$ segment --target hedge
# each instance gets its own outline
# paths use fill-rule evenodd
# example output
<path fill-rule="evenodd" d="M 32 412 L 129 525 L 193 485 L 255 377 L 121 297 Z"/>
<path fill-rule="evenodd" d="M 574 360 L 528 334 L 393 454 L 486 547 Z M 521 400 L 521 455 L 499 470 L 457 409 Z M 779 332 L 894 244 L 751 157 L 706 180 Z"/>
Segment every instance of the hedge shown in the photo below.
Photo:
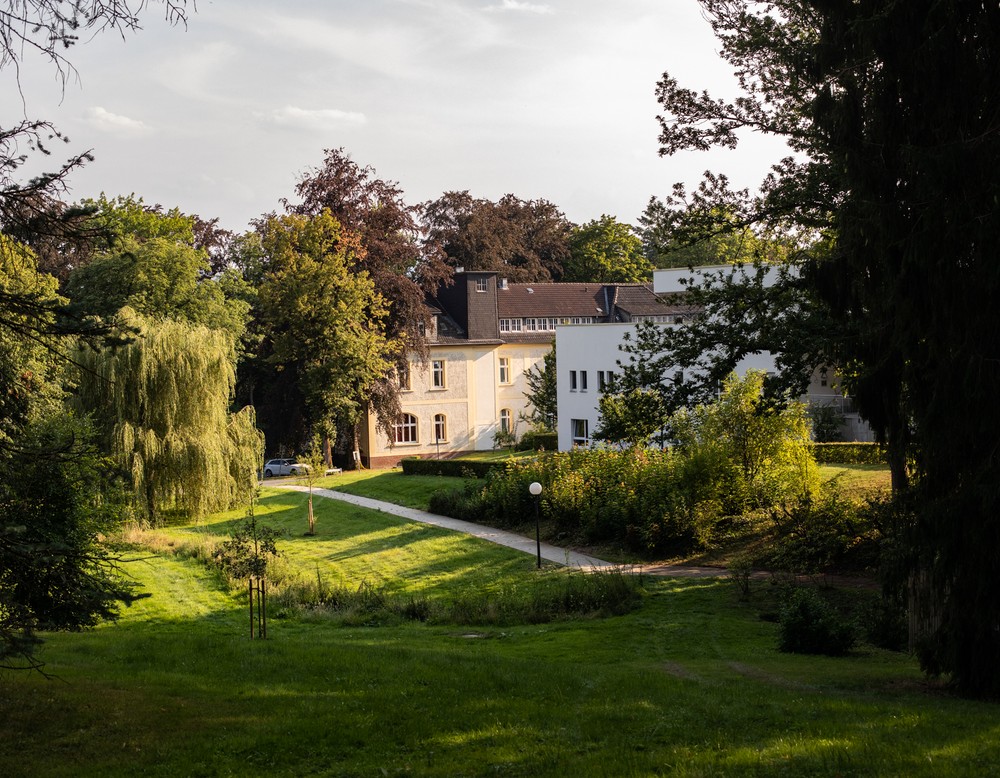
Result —
<path fill-rule="evenodd" d="M 849 442 L 851 443 L 834 442 L 830 443 L 813 443 L 813 453 L 818 464 L 866 464 L 881 465 L 886 464 L 885 452 L 879 444 L 875 443 Z"/>
<path fill-rule="evenodd" d="M 558 451 L 558 434 L 555 432 L 544 432 L 528 431 L 522 437 L 518 443 L 517 450 L 522 451 L 536 451 L 540 450 L 549 451 Z"/>
<path fill-rule="evenodd" d="M 433 459 L 406 458 L 401 461 L 403 475 L 438 475 L 464 477 L 471 475 L 478 478 L 484 478 L 492 469 L 504 469 L 508 460 Z"/>

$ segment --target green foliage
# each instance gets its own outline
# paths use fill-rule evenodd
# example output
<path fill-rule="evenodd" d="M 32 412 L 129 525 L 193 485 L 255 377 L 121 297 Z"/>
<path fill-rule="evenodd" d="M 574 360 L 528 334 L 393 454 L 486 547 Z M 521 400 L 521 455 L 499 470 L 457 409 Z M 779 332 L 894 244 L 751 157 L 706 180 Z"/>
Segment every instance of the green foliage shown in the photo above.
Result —
<path fill-rule="evenodd" d="M 927 671 L 948 673 L 964 694 L 1000 697 L 1000 581 L 994 573 L 1000 534 L 1000 460 L 995 456 L 1000 424 L 993 388 L 1000 382 L 995 333 L 1000 329 L 1000 313 L 994 302 L 1000 282 L 994 247 L 1000 234 L 1000 182 L 992 173 L 1000 159 L 1000 135 L 994 131 L 1000 100 L 995 83 L 1000 47 L 1000 11 L 994 3 L 928 0 L 833 3 L 700 0 L 744 91 L 736 101 L 717 100 L 705 92 L 683 88 L 666 73 L 657 88 L 661 106 L 661 153 L 735 146 L 749 131 L 762 129 L 786 139 L 795 154 L 775 165 L 757 196 L 730 191 L 726 177 L 708 174 L 687 207 L 693 217 L 715 208 L 735 213 L 737 225 L 762 223 L 813 237 L 817 250 L 810 250 L 800 281 L 783 285 L 798 292 L 799 305 L 760 306 L 760 332 L 784 332 L 789 364 L 805 367 L 821 358 L 839 367 L 858 408 L 886 446 L 895 491 L 918 508 L 909 542 L 911 574 L 924 585 L 920 598 L 931 604 L 925 628 L 936 649 Z M 778 317 L 792 318 L 798 326 L 785 327 Z"/>
<path fill-rule="evenodd" d="M 234 528 L 231 538 L 218 545 L 214 561 L 229 577 L 239 580 L 266 578 L 269 563 L 280 555 L 275 543 L 281 532 L 259 522 L 251 510 L 250 516 Z"/>
<path fill-rule="evenodd" d="M 76 402 L 83 411 L 93 414 L 116 461 L 129 475 L 143 514 L 157 522 L 173 510 L 195 517 L 242 503 L 255 481 L 264 450 L 251 407 L 232 415 L 228 409 L 235 381 L 231 340 L 222 332 L 171 320 L 155 322 L 125 310 L 122 317 L 139 333 L 135 340 L 115 349 L 98 350 L 84 344 L 73 357 L 80 367 Z"/>
<path fill-rule="evenodd" d="M 802 574 L 859 572 L 870 573 L 878 570 L 881 559 L 884 534 L 881 503 L 877 500 L 859 504 L 841 497 L 835 485 L 816 497 L 808 496 L 789 504 L 779 506 L 770 512 L 775 531 L 774 541 L 756 556 L 757 564 L 772 570 Z"/>
<path fill-rule="evenodd" d="M 524 376 L 529 389 L 524 395 L 530 404 L 530 412 L 527 419 L 541 430 L 556 431 L 558 406 L 557 393 L 557 369 L 555 344 L 545 355 L 541 365 L 537 365 L 525 371 Z"/>
<path fill-rule="evenodd" d="M 886 452 L 883 446 L 876 443 L 847 443 L 830 442 L 826 443 L 816 443 L 811 447 L 817 463 L 822 463 L 886 465 Z"/>
<path fill-rule="evenodd" d="M 304 610 L 329 612 L 338 616 L 347 624 L 369 626 L 394 623 L 403 620 L 470 626 L 509 626 L 521 624 L 538 624 L 573 618 L 607 617 L 629 613 L 640 605 L 641 578 L 618 569 L 587 572 L 560 571 L 523 585 L 511 585 L 490 591 L 460 592 L 443 599 L 394 594 L 363 581 L 355 587 L 327 583 L 317 569 L 316 578 L 298 578 L 275 591 L 272 601 L 282 615 L 287 616 Z"/>
<path fill-rule="evenodd" d="M 779 619 L 780 628 L 779 649 L 787 653 L 819 654 L 831 656 L 843 656 L 857 643 L 856 626 L 838 615 L 836 610 L 820 597 L 814 589 L 806 587 L 794 588 L 788 600 L 782 608 Z"/>
<path fill-rule="evenodd" d="M 518 442 L 517 449 L 520 451 L 553 451 L 558 450 L 558 433 L 539 430 L 529 430 L 523 434 Z"/>
<path fill-rule="evenodd" d="M 648 281 L 653 267 L 642 251 L 642 242 L 630 225 L 619 222 L 612 216 L 604 215 L 599 219 L 573 227 L 569 237 L 570 256 L 564 266 L 563 282 L 623 283 Z"/>
<path fill-rule="evenodd" d="M 70 274 L 66 284 L 66 291 L 76 312 L 111 319 L 123 308 L 128 307 L 149 318 L 180 320 L 226 332 L 235 344 L 240 342 L 246 327 L 249 309 L 245 291 L 230 272 L 224 282 L 211 278 L 207 252 L 194 246 L 194 218 L 183 215 L 176 208 L 168 212 L 146 207 L 140 198 L 118 198 L 109 201 L 102 196 L 99 201 L 85 201 L 85 205 L 97 209 L 93 222 L 112 237 L 105 246 L 100 247 L 93 258 Z"/>
<path fill-rule="evenodd" d="M 811 424 L 813 440 L 819 443 L 826 443 L 840 441 L 844 419 L 844 415 L 837 407 L 830 405 L 811 404 L 808 409 Z"/>
<path fill-rule="evenodd" d="M 662 396 L 654 390 L 640 387 L 636 387 L 624 392 L 608 392 L 601 395 L 599 402 L 600 419 L 593 435 L 594 439 L 636 447 L 648 445 L 654 436 L 662 434 L 668 423 L 669 415 Z"/>
<path fill-rule="evenodd" d="M 736 490 L 743 494 L 749 507 L 764 507 L 815 493 L 818 487 L 818 473 L 809 442 L 809 428 L 804 405 L 793 402 L 782 408 L 776 408 L 766 403 L 763 392 L 765 375 L 760 371 L 750 370 L 742 380 L 734 374 L 726 378 L 718 401 L 678 412 L 670 422 L 681 450 L 692 456 L 722 457 L 736 468 Z"/>
<path fill-rule="evenodd" d="M 125 497 L 110 468 L 92 444 L 93 432 L 89 425 L 71 416 L 56 415 L 30 423 L 20 432 L 17 449 L 0 448 L 0 667 L 39 667 L 37 630 L 78 629 L 118 615 L 118 604 L 134 600 L 132 585 L 121 575 L 117 559 L 98 538 L 116 528 L 125 513 Z"/>
<path fill-rule="evenodd" d="M 310 427 L 353 430 L 363 417 L 376 387 L 386 385 L 397 344 L 386 337 L 382 326 L 388 310 L 369 275 L 358 267 L 356 249 L 327 210 L 315 216 L 271 216 L 259 226 L 267 270 L 259 287 L 258 321 L 264 340 L 261 355 L 273 370 L 292 372 L 296 377 Z M 384 429 L 393 422 L 394 417 L 379 419 Z"/>
<path fill-rule="evenodd" d="M 447 476 L 485 478 L 492 470 L 501 469 L 505 466 L 505 460 L 499 460 L 436 459 L 405 458 L 401 462 L 403 475 L 442 475 Z"/>

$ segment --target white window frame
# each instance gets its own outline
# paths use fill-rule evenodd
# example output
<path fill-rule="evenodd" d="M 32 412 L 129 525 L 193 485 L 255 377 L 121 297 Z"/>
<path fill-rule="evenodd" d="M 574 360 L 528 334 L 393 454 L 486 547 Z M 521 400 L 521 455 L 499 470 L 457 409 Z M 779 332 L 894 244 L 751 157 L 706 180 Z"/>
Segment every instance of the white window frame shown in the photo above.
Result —
<path fill-rule="evenodd" d="M 488 292 L 489 286 L 489 278 L 476 278 L 476 291 L 482 293 Z"/>
<path fill-rule="evenodd" d="M 442 442 L 447 441 L 447 420 L 446 415 L 442 413 L 438 413 L 433 417 L 435 442 Z"/>
<path fill-rule="evenodd" d="M 499 384 L 508 385 L 512 383 L 511 376 L 510 357 L 499 357 Z"/>
<path fill-rule="evenodd" d="M 442 359 L 438 360 L 432 360 L 431 367 L 431 381 L 432 389 L 447 389 L 446 361 Z"/>
<path fill-rule="evenodd" d="M 419 443 L 419 430 L 417 417 L 412 414 L 403 412 L 393 425 L 393 442 L 397 445 L 414 445 Z"/>
<path fill-rule="evenodd" d="M 504 433 L 511 433 L 513 428 L 513 415 L 511 409 L 505 408 L 500 410 L 500 430 Z"/>
<path fill-rule="evenodd" d="M 585 419 L 571 419 L 571 432 L 573 445 L 586 446 L 590 444 L 589 431 L 589 420 Z"/>

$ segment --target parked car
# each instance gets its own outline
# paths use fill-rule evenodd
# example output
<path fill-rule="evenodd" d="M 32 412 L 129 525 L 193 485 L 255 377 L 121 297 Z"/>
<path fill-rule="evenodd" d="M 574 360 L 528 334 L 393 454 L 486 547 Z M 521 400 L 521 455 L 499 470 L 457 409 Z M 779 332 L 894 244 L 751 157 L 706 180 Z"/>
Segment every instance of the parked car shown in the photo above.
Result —
<path fill-rule="evenodd" d="M 310 468 L 308 464 L 300 463 L 294 458 L 270 459 L 264 464 L 263 473 L 264 478 L 279 476 L 290 475 L 295 476 L 301 473 L 309 472 Z"/>

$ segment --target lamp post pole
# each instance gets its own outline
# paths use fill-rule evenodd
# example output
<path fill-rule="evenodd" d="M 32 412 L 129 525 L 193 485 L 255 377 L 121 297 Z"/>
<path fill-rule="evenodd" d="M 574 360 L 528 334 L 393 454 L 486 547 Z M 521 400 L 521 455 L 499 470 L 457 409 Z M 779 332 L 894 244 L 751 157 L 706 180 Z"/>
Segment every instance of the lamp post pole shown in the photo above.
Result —
<path fill-rule="evenodd" d="M 539 517 L 540 509 L 540 495 L 542 491 L 542 485 L 538 482 L 532 482 L 529 486 L 529 492 L 534 496 L 535 510 L 536 536 L 536 545 L 537 567 L 539 570 L 541 567 L 540 536 L 540 521 Z"/>

